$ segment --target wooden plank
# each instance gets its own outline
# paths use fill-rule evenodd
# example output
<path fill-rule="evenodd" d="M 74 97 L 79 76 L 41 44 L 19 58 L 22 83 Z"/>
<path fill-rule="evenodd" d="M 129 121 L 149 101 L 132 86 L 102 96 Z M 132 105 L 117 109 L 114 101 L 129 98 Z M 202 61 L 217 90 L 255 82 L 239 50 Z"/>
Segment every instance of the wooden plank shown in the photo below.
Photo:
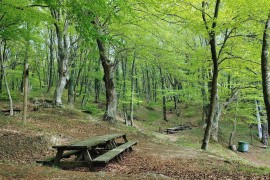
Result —
<path fill-rule="evenodd" d="M 168 128 L 165 130 L 167 133 L 167 134 L 171 133 L 175 133 L 179 131 L 188 129 L 192 129 L 192 128 L 188 126 L 183 126 L 181 125 L 179 126 Z"/>
<path fill-rule="evenodd" d="M 69 145 L 61 145 L 53 146 L 53 148 L 69 150 L 83 149 L 87 149 L 91 147 L 97 146 L 97 145 L 105 143 L 110 140 L 119 138 L 124 136 L 126 134 L 107 134 L 109 135 L 99 136 L 92 137 L 86 140 L 82 141 L 80 141 L 76 143 Z"/>
<path fill-rule="evenodd" d="M 36 163 L 39 163 L 45 165 L 52 165 L 55 158 L 55 156 L 52 156 L 41 160 L 37 160 Z M 74 151 L 69 151 L 62 154 L 62 158 L 68 158 L 72 155 L 75 155 L 80 153 L 82 151 L 76 150 L 72 150 Z"/>
<path fill-rule="evenodd" d="M 115 157 L 127 149 L 128 149 L 133 145 L 137 144 L 137 141 L 129 141 L 122 145 L 115 148 L 100 156 L 99 156 L 92 161 L 94 163 L 107 163 Z"/>

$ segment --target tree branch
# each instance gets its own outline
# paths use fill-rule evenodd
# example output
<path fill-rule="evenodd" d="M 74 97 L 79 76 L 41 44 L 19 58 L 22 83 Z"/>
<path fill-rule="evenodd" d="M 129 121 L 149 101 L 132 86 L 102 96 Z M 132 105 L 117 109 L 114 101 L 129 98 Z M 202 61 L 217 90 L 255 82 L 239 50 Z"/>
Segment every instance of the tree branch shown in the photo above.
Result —
<path fill-rule="evenodd" d="M 234 28 L 232 28 L 230 32 L 228 29 L 228 27 L 226 30 L 224 39 L 221 47 L 218 53 L 218 60 L 220 57 L 222 52 L 226 45 L 227 40 L 231 37 L 230 36 L 234 30 L 236 30 L 235 26 Z"/>
<path fill-rule="evenodd" d="M 219 63 L 219 65 L 223 62 L 228 59 L 238 59 L 249 62 L 259 65 L 262 65 L 260 63 L 252 61 L 252 60 L 242 58 L 241 56 L 236 56 L 230 53 L 226 52 L 226 54 L 230 55 L 232 57 L 226 57 L 222 59 Z"/>
<path fill-rule="evenodd" d="M 206 18 L 205 14 L 206 16 L 205 9 L 205 1 L 203 1 L 202 4 L 202 16 L 206 29 L 209 35 L 209 29 Z"/>
<path fill-rule="evenodd" d="M 2 21 L 2 20 L 6 14 L 6 12 L 3 12 L 5 13 L 1 16 L 0 21 Z"/>

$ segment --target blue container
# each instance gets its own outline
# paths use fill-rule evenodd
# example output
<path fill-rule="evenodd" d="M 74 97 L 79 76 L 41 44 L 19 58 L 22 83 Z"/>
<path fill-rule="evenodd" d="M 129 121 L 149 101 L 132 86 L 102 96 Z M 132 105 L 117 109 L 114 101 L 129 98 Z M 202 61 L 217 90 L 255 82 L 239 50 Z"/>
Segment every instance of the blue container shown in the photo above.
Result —
<path fill-rule="evenodd" d="M 239 141 L 238 144 L 238 151 L 243 152 L 248 152 L 249 148 L 249 143 L 247 142 Z"/>

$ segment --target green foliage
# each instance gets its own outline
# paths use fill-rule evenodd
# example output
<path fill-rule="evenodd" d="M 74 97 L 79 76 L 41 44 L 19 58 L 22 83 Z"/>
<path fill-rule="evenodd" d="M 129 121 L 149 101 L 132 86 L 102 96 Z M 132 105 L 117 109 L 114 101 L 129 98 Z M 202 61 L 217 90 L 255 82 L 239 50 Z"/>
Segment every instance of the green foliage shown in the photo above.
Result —
<path fill-rule="evenodd" d="M 88 113 L 98 116 L 100 116 L 101 115 L 103 111 L 100 109 L 94 104 L 89 104 L 83 107 L 81 108 Z"/>

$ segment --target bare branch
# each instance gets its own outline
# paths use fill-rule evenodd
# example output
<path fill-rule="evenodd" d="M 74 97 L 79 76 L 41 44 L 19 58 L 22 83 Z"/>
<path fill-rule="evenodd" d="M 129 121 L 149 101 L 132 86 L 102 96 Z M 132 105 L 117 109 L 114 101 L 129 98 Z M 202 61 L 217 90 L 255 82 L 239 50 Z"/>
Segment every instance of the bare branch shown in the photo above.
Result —
<path fill-rule="evenodd" d="M 205 11 L 204 7 L 201 9 L 197 7 L 189 2 L 183 2 L 191 6 L 197 10 L 201 11 L 202 13 L 206 15 L 211 19 L 213 18 L 207 13 Z M 205 7 L 206 4 L 205 1 L 203 1 Z"/>
<path fill-rule="evenodd" d="M 1 16 L 0 21 L 2 21 L 2 20 L 6 14 L 6 12 L 3 12 L 5 13 Z"/>
<path fill-rule="evenodd" d="M 247 59 L 244 58 L 240 56 L 236 56 L 230 53 L 226 52 L 226 54 L 230 55 L 230 57 L 226 57 L 222 59 L 219 63 L 219 65 L 223 62 L 228 59 L 237 59 L 245 61 L 250 62 L 254 64 L 261 65 L 260 63 Z"/>
<path fill-rule="evenodd" d="M 203 1 L 202 4 L 202 16 L 206 29 L 208 32 L 209 34 L 209 28 L 207 24 L 206 16 L 204 15 L 206 15 L 205 10 L 205 1 Z"/>
<path fill-rule="evenodd" d="M 25 6 L 28 7 L 37 7 L 47 8 L 51 7 L 47 5 L 33 4 L 31 5 Z"/>
<path fill-rule="evenodd" d="M 236 30 L 236 27 L 232 28 L 229 32 L 228 27 L 226 30 L 224 39 L 221 47 L 218 53 L 218 59 L 219 59 L 222 52 L 226 45 L 227 40 L 229 39 L 233 31 Z"/>

